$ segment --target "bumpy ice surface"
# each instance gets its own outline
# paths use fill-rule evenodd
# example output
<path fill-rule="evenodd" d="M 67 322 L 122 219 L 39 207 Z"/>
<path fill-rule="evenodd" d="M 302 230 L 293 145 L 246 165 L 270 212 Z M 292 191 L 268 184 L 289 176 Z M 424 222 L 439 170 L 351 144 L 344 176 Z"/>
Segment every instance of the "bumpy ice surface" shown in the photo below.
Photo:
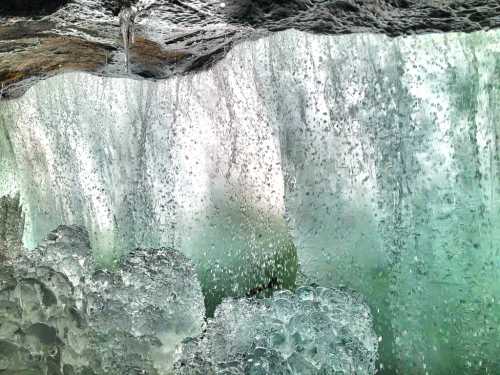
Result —
<path fill-rule="evenodd" d="M 169 374 L 172 366 L 172 353 L 184 337 L 199 334 L 202 328 L 204 311 L 202 293 L 192 266 L 188 259 L 171 249 L 149 250 L 136 250 L 119 263 L 117 272 L 95 271 L 87 233 L 79 227 L 61 226 L 50 234 L 41 246 L 32 254 L 0 268 L 0 373 L 29 375 L 50 374 L 105 374 L 110 375 Z"/>
<path fill-rule="evenodd" d="M 101 356 L 106 357 L 110 371 L 121 363 L 130 362 L 130 367 L 134 367 L 135 363 L 130 357 L 130 345 L 139 349 L 131 349 L 140 354 L 142 345 L 147 348 L 145 355 L 149 356 L 153 365 L 160 374 L 169 373 L 173 362 L 173 355 L 178 345 L 185 337 L 200 334 L 203 325 L 204 311 L 203 298 L 200 286 L 191 263 L 186 257 L 171 249 L 147 250 L 138 249 L 131 253 L 120 266 L 117 272 L 98 271 L 94 273 L 90 287 L 91 293 L 88 304 L 91 324 L 96 330 L 102 340 L 110 345 L 101 345 L 102 351 Z M 121 342 L 116 340 L 122 336 Z"/>
<path fill-rule="evenodd" d="M 272 298 L 260 300 L 255 299 L 225 300 L 217 309 L 214 319 L 210 320 L 205 333 L 197 337 L 185 340 L 180 356 L 177 361 L 175 367 L 178 374 L 187 375 L 240 375 L 247 374 L 254 375 L 365 374 L 374 374 L 377 349 L 377 340 L 372 325 L 371 315 L 369 309 L 359 296 L 340 290 L 317 287 L 301 287 L 294 293 L 287 291 L 276 292 Z"/>

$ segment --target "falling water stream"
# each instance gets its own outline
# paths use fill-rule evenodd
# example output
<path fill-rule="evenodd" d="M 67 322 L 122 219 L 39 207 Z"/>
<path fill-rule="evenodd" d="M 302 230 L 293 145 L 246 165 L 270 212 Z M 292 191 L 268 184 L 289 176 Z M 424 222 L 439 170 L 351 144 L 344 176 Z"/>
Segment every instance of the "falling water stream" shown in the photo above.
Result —
<path fill-rule="evenodd" d="M 24 246 L 32 252 L 56 226 L 75 224 L 87 228 L 95 260 L 108 268 L 131 249 L 173 247 L 192 260 L 199 279 L 209 317 L 224 297 L 241 297 L 271 287 L 293 289 L 301 284 L 355 290 L 362 295 L 372 313 L 379 350 L 377 367 L 382 374 L 500 374 L 500 33 L 442 34 L 391 39 L 378 35 L 321 36 L 289 31 L 236 46 L 224 60 L 205 72 L 158 82 L 105 78 L 82 74 L 65 74 L 39 83 L 19 100 L 0 102 L 0 196 L 19 193 L 25 218 Z M 235 307 L 225 306 L 219 316 L 229 316 Z"/>

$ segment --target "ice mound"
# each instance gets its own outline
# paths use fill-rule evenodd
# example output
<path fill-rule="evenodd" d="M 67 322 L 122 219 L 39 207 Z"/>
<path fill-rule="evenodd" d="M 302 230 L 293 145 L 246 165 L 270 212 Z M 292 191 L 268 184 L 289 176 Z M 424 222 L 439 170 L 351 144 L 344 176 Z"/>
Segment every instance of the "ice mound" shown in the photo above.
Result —
<path fill-rule="evenodd" d="M 130 346 L 138 354 L 142 346 L 148 348 L 142 356 L 147 356 L 153 367 L 157 369 L 159 374 L 167 373 L 171 370 L 175 349 L 185 337 L 201 334 L 205 313 L 202 293 L 192 264 L 185 256 L 171 249 L 147 250 L 138 249 L 130 254 L 119 266 L 119 270 L 115 272 L 99 271 L 95 272 L 89 286 L 90 294 L 88 301 L 88 308 L 91 326 L 98 332 L 102 341 L 111 345 L 101 345 L 106 356 L 109 346 L 115 354 L 108 358 L 112 361 L 104 365 L 114 374 L 113 369 L 130 358 Z M 116 336 L 123 339 L 116 341 Z M 120 358 L 117 364 L 113 363 Z M 117 375 L 124 372 L 116 372 Z"/>
<path fill-rule="evenodd" d="M 49 266 L 66 275 L 74 286 L 78 286 L 91 276 L 95 266 L 90 245 L 89 237 L 87 231 L 78 226 L 59 226 L 58 228 L 50 232 L 40 246 L 28 256 L 36 260 L 36 264 Z"/>
<path fill-rule="evenodd" d="M 346 291 L 317 287 L 301 287 L 294 293 L 287 291 L 276 292 L 273 297 L 260 300 L 256 299 L 226 300 L 217 308 L 214 319 L 209 320 L 205 334 L 194 338 L 186 339 L 175 365 L 177 375 L 280 375 L 374 374 L 377 354 L 377 339 L 372 326 L 372 318 L 368 307 L 358 295 Z"/>
<path fill-rule="evenodd" d="M 83 308 L 84 300 L 85 286 L 95 269 L 95 264 L 90 245 L 89 236 L 86 230 L 78 226 L 62 226 L 62 225 L 49 233 L 44 241 L 35 250 L 30 252 L 24 256 L 24 263 L 31 262 L 33 266 L 42 266 L 49 267 L 58 272 L 65 275 L 74 287 L 76 303 L 79 309 Z"/>
<path fill-rule="evenodd" d="M 91 362 L 95 357 L 89 344 L 92 338 L 83 314 L 76 306 L 74 287 L 65 275 L 48 267 L 33 267 L 28 264 L 21 263 L 14 266 L 0 265 L 0 373 L 29 375 L 50 374 L 69 374 L 69 369 L 77 369 L 90 372 Z"/>
<path fill-rule="evenodd" d="M 39 248 L 9 265 L 0 266 L 0 373 L 12 374 L 105 375 L 171 374 L 174 351 L 185 337 L 200 334 L 204 323 L 204 309 L 202 293 L 192 263 L 185 257 L 172 249 L 146 250 L 138 249 L 119 262 L 115 271 L 95 270 L 87 232 L 79 227 L 60 226 L 48 236 Z"/>

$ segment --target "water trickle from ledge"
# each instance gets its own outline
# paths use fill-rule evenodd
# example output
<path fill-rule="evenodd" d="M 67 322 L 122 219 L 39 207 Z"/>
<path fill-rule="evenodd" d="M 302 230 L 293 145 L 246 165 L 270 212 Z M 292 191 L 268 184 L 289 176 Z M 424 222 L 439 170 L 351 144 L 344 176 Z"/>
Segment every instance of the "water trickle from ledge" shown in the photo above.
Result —
<path fill-rule="evenodd" d="M 123 47 L 125 51 L 127 74 L 129 71 L 129 52 L 130 46 L 135 43 L 135 21 L 137 14 L 137 9 L 135 6 L 131 6 L 122 9 L 119 14 L 120 28 L 122 36 L 123 43 Z"/>

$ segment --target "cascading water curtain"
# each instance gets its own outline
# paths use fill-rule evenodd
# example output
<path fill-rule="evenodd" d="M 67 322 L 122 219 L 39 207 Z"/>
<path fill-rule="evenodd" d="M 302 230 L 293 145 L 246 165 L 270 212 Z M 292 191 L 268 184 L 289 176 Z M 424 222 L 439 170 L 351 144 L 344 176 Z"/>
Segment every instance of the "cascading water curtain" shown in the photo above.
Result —
<path fill-rule="evenodd" d="M 216 304 L 223 296 L 244 294 L 253 286 L 279 279 L 281 285 L 292 289 L 296 280 L 328 286 L 347 286 L 364 294 L 373 312 L 380 342 L 379 365 L 383 373 L 416 374 L 495 374 L 500 372 L 500 153 L 500 33 L 429 35 L 393 39 L 372 35 L 324 37 L 291 31 L 235 47 L 225 60 L 206 72 L 159 82 L 107 79 L 81 74 L 68 74 L 40 83 L 19 100 L 0 103 L 1 194 L 20 192 L 26 219 L 24 245 L 32 249 L 49 230 L 62 223 L 83 224 L 90 230 L 98 258 L 107 263 L 131 247 L 172 245 L 192 258 L 197 267 L 205 294 L 211 294 Z"/>

